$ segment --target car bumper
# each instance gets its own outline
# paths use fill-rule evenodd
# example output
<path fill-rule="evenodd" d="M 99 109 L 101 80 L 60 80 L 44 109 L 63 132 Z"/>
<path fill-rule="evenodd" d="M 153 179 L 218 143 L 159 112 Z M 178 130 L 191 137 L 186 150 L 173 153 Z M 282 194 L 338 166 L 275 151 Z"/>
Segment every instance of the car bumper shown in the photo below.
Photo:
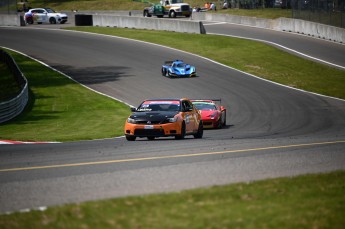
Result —
<path fill-rule="evenodd" d="M 212 119 L 204 119 L 202 120 L 203 122 L 203 128 L 206 129 L 218 128 L 219 124 L 219 120 L 220 122 L 219 118 L 218 120 Z"/>
<path fill-rule="evenodd" d="M 180 135 L 181 133 L 181 124 L 177 122 L 173 123 L 159 124 L 152 125 L 149 125 L 126 123 L 124 128 L 125 134 L 126 136 L 141 137 L 163 137 Z"/>
<path fill-rule="evenodd" d="M 169 73 L 169 76 L 172 77 L 195 77 L 196 75 L 196 74 L 194 71 L 193 73 L 183 74 Z"/>
<path fill-rule="evenodd" d="M 183 11 L 181 12 L 176 12 L 176 15 L 179 16 L 191 16 L 192 12 L 188 11 Z"/>

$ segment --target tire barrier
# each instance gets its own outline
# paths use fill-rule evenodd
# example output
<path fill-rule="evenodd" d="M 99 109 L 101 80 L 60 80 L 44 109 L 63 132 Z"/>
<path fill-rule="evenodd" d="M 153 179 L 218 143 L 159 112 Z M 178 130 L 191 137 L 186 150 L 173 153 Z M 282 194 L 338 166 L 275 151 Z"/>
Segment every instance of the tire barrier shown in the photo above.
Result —
<path fill-rule="evenodd" d="M 17 83 L 20 87 L 21 88 L 21 92 L 15 97 L 7 101 L 1 102 L 0 103 L 0 123 L 2 123 L 8 121 L 12 119 L 21 113 L 24 109 L 28 102 L 29 97 L 28 92 L 28 84 L 27 80 L 13 59 L 8 53 L 3 50 L 0 50 L 0 61 L 6 64 L 12 73 Z"/>
<path fill-rule="evenodd" d="M 93 26 L 93 19 L 92 15 L 78 14 L 76 14 L 75 17 L 75 26 Z"/>
<path fill-rule="evenodd" d="M 160 19 L 152 18 L 148 18 L 128 16 L 104 15 L 93 15 L 93 26 L 108 27 L 130 28 L 143 29 L 153 30 L 172 31 L 177 32 L 190 33 L 205 34 L 206 32 L 202 22 L 201 21 L 183 20 Z"/>

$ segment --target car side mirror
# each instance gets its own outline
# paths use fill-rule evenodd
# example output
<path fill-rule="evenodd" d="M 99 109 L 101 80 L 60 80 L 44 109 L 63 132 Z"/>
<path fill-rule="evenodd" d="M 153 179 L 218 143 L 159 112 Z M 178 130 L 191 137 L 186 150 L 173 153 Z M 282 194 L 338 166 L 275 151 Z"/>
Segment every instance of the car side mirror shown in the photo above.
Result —
<path fill-rule="evenodd" d="M 136 112 L 138 110 L 134 107 L 132 107 L 130 108 L 131 112 Z"/>

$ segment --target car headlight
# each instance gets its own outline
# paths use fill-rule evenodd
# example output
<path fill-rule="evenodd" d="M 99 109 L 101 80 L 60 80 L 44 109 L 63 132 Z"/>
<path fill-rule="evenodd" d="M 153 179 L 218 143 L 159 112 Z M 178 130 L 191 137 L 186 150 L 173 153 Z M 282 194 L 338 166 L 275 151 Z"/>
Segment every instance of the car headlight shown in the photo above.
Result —
<path fill-rule="evenodd" d="M 128 124 L 129 123 L 135 124 L 136 123 L 135 119 L 129 117 L 127 120 Z"/>
<path fill-rule="evenodd" d="M 173 117 L 174 118 L 167 118 L 167 120 L 168 122 L 173 123 L 177 121 L 177 118 Z"/>
<path fill-rule="evenodd" d="M 215 119 L 217 116 L 217 112 L 214 112 L 214 113 L 210 115 L 211 120 L 212 119 Z"/>

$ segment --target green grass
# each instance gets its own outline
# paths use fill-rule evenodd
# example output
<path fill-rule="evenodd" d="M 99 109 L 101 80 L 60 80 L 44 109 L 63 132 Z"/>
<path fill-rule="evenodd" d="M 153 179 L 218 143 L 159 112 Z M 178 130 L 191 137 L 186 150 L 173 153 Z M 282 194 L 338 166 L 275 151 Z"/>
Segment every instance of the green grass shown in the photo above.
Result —
<path fill-rule="evenodd" d="M 255 229 L 262 228 L 318 228 L 343 229 L 345 224 L 344 214 L 345 210 L 345 171 L 339 171 L 326 174 L 307 175 L 290 178 L 283 178 L 213 187 L 205 189 L 198 189 L 174 193 L 160 194 L 113 199 L 54 207 L 48 208 L 45 212 L 35 211 L 27 213 L 16 213 L 8 215 L 0 215 L 0 228 L 100 228 L 133 228 L 168 229 L 187 228 L 191 229 L 206 228 L 251 228 Z"/>
<path fill-rule="evenodd" d="M 244 16 L 261 18 L 272 19 L 276 19 L 282 17 L 286 18 L 290 18 L 292 17 L 292 13 L 291 9 L 271 8 L 260 8 L 258 9 L 249 9 L 251 10 L 245 9 L 231 9 L 219 10 L 215 13 L 226 14 L 228 14 L 240 16 Z M 214 13 L 216 12 L 211 12 Z"/>
<path fill-rule="evenodd" d="M 10 99 L 15 97 L 20 92 L 20 88 L 16 82 L 11 72 L 5 63 L 0 61 L 0 70 L 1 74 L 0 79 L 0 102 L 7 101 Z"/>
<path fill-rule="evenodd" d="M 221 63 L 272 81 L 293 87 L 317 93 L 340 98 L 345 99 L 345 71 L 336 69 L 328 66 L 304 59 L 275 48 L 271 46 L 258 42 L 241 39 L 213 35 L 185 34 L 163 31 L 154 31 L 131 29 L 108 28 L 96 27 L 74 27 L 69 29 L 74 30 L 91 32 L 131 38 L 164 45 L 200 55 L 211 59 Z"/>
<path fill-rule="evenodd" d="M 30 98 L 29 105 L 21 115 L 14 119 L 6 123 L 0 124 L 0 139 L 7 139 L 31 141 L 71 141 L 112 137 L 122 135 L 125 117 L 130 113 L 129 107 L 121 103 L 91 91 L 85 88 L 71 80 L 48 68 L 28 58 L 13 52 L 8 51 L 13 57 L 29 82 L 30 94 Z"/>

